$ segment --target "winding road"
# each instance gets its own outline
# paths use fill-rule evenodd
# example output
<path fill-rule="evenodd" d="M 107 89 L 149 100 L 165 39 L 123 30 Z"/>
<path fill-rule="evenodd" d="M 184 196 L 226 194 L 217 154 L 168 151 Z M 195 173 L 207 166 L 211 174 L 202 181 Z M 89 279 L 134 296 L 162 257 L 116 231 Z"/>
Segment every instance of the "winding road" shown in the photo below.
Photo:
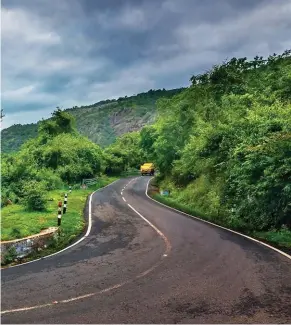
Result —
<path fill-rule="evenodd" d="M 162 323 L 291 323 L 291 259 L 262 245 L 228 231 L 191 218 L 161 205 L 148 198 L 145 193 L 149 177 L 131 177 L 116 182 L 92 195 L 91 209 L 92 226 L 88 235 L 78 244 L 58 254 L 39 261 L 1 270 L 2 280 L 1 319 L 2 323 Z"/>

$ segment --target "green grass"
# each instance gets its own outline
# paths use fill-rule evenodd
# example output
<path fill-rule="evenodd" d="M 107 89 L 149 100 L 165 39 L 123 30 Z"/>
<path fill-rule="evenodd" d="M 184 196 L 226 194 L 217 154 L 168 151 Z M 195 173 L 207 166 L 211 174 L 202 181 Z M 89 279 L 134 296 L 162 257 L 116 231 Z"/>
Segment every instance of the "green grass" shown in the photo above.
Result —
<path fill-rule="evenodd" d="M 69 191 L 61 190 L 55 190 L 49 192 L 48 198 L 53 200 L 52 201 L 48 201 L 47 210 L 42 212 L 28 211 L 22 206 L 16 204 L 5 207 L 2 210 L 1 241 L 21 238 L 38 233 L 43 229 L 54 226 L 57 226 L 57 207 L 58 201 L 64 201 L 64 194 Z M 85 224 L 83 212 L 88 195 L 93 191 L 106 185 L 117 179 L 112 177 L 103 178 L 96 184 L 85 190 L 77 189 L 72 190 L 72 193 L 68 193 L 68 199 L 67 212 L 62 217 L 62 221 L 60 229 L 62 236 L 62 246 L 72 241 L 75 237 L 81 233 L 84 228 Z"/>
<path fill-rule="evenodd" d="M 168 197 L 163 196 L 159 194 L 153 194 L 155 195 L 151 195 L 152 198 L 162 203 L 178 210 L 189 214 L 193 216 L 199 217 L 203 219 L 210 220 L 207 216 L 197 209 L 192 208 L 181 203 L 176 202 L 174 198 Z"/>
<path fill-rule="evenodd" d="M 286 229 L 282 229 L 278 231 L 272 230 L 265 232 L 255 232 L 257 231 L 249 232 L 241 232 L 254 238 L 256 238 L 276 247 L 283 250 L 288 250 L 286 251 L 291 252 L 291 231 Z M 169 197 L 165 197 L 159 194 L 152 194 L 151 197 L 159 202 L 183 212 L 188 214 L 217 224 L 231 229 L 230 225 L 225 225 L 220 222 L 216 222 L 210 217 L 206 215 L 197 209 L 191 208 L 183 204 L 176 202 L 174 198 Z"/>
<path fill-rule="evenodd" d="M 273 230 L 265 232 L 254 232 L 253 235 L 257 238 L 272 244 L 291 249 L 291 231 L 290 231 L 286 229 L 282 229 L 278 231 Z"/>

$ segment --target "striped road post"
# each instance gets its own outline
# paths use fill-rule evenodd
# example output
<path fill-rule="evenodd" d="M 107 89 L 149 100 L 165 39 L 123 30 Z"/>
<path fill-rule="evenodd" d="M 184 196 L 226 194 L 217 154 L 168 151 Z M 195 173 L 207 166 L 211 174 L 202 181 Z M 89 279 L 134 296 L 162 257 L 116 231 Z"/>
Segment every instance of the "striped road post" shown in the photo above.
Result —
<path fill-rule="evenodd" d="M 62 207 L 61 209 L 62 205 L 62 203 L 60 200 L 58 203 L 58 226 L 62 225 L 61 224 L 62 212 Z"/>
<path fill-rule="evenodd" d="M 66 192 L 64 200 L 63 213 L 64 214 L 65 214 L 67 209 L 67 203 L 68 195 Z"/>
<path fill-rule="evenodd" d="M 72 191 L 72 187 L 70 185 L 69 187 L 69 193 L 73 192 Z"/>

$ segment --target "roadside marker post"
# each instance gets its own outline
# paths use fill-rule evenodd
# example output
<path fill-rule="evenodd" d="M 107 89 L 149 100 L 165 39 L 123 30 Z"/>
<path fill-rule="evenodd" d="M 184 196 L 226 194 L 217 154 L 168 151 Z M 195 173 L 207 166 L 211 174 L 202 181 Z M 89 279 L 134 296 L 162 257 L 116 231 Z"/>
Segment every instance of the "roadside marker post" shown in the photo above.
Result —
<path fill-rule="evenodd" d="M 72 187 L 70 185 L 69 187 L 69 193 L 73 192 L 72 191 Z"/>
<path fill-rule="evenodd" d="M 58 226 L 62 225 L 61 224 L 62 210 L 62 203 L 60 200 L 58 203 Z"/>
<path fill-rule="evenodd" d="M 67 209 L 67 203 L 68 195 L 66 192 L 64 200 L 63 213 L 64 214 L 65 214 Z"/>

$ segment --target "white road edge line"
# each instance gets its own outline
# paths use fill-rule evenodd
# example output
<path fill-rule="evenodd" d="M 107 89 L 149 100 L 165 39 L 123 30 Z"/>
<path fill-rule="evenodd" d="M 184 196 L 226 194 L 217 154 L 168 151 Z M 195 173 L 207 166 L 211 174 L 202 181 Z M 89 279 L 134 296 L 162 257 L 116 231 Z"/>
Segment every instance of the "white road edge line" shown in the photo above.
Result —
<path fill-rule="evenodd" d="M 161 236 L 164 241 L 166 245 L 166 250 L 163 256 L 168 256 L 169 253 L 171 249 L 171 245 L 170 242 L 166 236 L 154 225 L 147 219 L 142 215 L 134 208 L 129 204 L 126 204 L 137 214 L 145 221 Z"/>
<path fill-rule="evenodd" d="M 224 227 L 213 223 L 202 219 L 191 215 L 184 212 L 171 207 L 164 204 L 152 198 L 148 195 L 148 189 L 150 181 L 154 178 L 150 178 L 150 179 L 147 184 L 145 193 L 148 198 L 157 203 L 168 208 L 169 209 L 173 210 L 181 214 L 183 214 L 192 218 L 211 225 L 228 231 L 243 237 L 267 247 L 286 257 L 291 260 L 291 255 L 288 254 L 272 246 L 265 243 L 254 238 L 235 231 Z"/>
<path fill-rule="evenodd" d="M 33 263 L 56 255 L 65 251 L 75 246 L 84 240 L 90 233 L 92 225 L 92 198 L 95 193 L 109 186 L 110 186 L 118 181 L 119 181 L 119 179 L 103 187 L 98 189 L 95 191 L 91 193 L 89 201 L 88 223 L 88 227 L 85 235 L 76 242 L 69 246 L 68 246 L 61 250 L 57 252 L 31 261 L 9 267 L 1 268 L 1 271 L 6 271 L 4 270 L 12 268 L 16 267 L 19 267 L 24 265 Z"/>
<path fill-rule="evenodd" d="M 123 196 L 122 198 L 124 201 L 125 203 L 126 201 L 124 197 Z"/>

